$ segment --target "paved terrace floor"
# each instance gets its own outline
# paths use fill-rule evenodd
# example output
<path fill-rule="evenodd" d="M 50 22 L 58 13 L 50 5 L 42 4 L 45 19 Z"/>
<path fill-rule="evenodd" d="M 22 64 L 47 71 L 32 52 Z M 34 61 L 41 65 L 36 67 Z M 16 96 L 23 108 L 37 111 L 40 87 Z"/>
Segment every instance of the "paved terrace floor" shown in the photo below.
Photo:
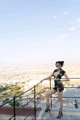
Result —
<path fill-rule="evenodd" d="M 63 117 L 60 118 L 60 120 L 80 120 L 80 111 L 75 111 L 77 112 L 73 111 L 63 111 Z M 50 112 L 44 114 L 43 119 L 41 120 L 58 120 L 56 117 L 58 113 L 58 111 L 55 111 L 51 110 Z"/>

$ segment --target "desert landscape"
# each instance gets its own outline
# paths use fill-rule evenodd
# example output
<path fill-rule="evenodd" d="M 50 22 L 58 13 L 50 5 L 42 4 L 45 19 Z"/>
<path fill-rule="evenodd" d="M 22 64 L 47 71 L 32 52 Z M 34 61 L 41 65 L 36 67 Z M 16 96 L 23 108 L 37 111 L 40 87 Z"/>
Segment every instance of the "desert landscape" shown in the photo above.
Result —
<path fill-rule="evenodd" d="M 25 82 L 29 84 L 30 86 L 31 81 L 35 81 L 32 83 L 36 84 L 37 83 L 44 78 L 48 76 L 52 73 L 55 68 L 55 66 L 13 66 L 15 67 L 10 67 L 0 68 L 0 84 L 4 84 L 13 83 L 13 84 L 17 82 Z M 69 78 L 76 78 L 78 77 L 79 79 L 80 75 L 80 65 L 71 65 L 67 66 L 64 66 L 63 68 L 66 72 Z M 70 82 L 74 84 L 78 83 L 79 80 L 76 80 L 76 81 L 73 79 L 71 79 Z"/>

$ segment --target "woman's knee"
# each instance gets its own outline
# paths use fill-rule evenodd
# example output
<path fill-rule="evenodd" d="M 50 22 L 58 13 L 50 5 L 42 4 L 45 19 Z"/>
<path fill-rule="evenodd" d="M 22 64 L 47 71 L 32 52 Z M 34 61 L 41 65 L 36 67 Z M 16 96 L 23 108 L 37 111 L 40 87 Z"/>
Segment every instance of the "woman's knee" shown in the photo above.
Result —
<path fill-rule="evenodd" d="M 51 96 L 50 95 L 47 91 L 46 96 L 47 97 Z"/>
<path fill-rule="evenodd" d="M 47 98 L 48 97 L 51 95 L 51 91 L 48 91 L 46 94 Z"/>
<path fill-rule="evenodd" d="M 58 98 L 60 102 L 63 102 L 63 100 L 61 96 L 60 98 Z"/>
<path fill-rule="evenodd" d="M 57 92 L 53 90 L 51 90 L 47 92 L 46 95 L 48 97 Z"/>

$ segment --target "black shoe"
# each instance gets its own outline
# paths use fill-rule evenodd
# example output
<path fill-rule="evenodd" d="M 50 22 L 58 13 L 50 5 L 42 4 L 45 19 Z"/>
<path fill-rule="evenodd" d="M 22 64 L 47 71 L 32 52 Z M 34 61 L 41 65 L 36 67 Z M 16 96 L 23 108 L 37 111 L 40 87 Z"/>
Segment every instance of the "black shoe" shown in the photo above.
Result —
<path fill-rule="evenodd" d="M 48 111 L 50 112 L 50 109 L 48 107 L 47 109 L 46 107 L 45 112 L 49 112 Z"/>
<path fill-rule="evenodd" d="M 59 118 L 63 117 L 63 115 L 62 111 L 59 111 L 57 118 L 57 119 L 61 119 Z"/>

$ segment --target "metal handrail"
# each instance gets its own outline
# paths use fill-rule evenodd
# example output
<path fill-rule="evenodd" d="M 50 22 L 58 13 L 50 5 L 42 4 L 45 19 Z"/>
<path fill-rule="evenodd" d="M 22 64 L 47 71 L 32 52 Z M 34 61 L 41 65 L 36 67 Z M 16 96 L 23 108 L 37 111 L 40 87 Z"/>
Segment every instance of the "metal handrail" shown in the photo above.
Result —
<path fill-rule="evenodd" d="M 40 94 L 46 90 L 43 90 L 48 88 L 51 89 L 52 88 L 51 85 L 51 79 L 54 79 L 52 78 L 50 79 L 43 80 L 38 83 L 33 87 L 24 92 L 17 96 L 15 96 L 10 100 L 6 102 L 2 105 L 0 107 L 1 108 L 8 103 L 12 101 L 14 102 L 14 108 L 13 106 L 14 112 L 14 113 L 11 118 L 8 120 L 12 120 L 11 119 L 14 118 L 14 120 L 16 120 L 16 115 L 20 112 L 21 112 L 23 108 L 29 104 L 29 103 L 33 101 L 34 103 L 34 109 L 33 107 L 34 111 L 34 115 L 35 119 L 36 120 L 36 109 L 37 105 L 41 102 L 40 98 L 38 103 L 38 100 L 36 103 L 36 97 Z M 26 93 L 32 90 L 34 89 L 34 96 L 29 102 L 22 106 L 22 108 L 18 111 L 16 113 L 15 108 L 16 110 L 15 101 L 16 99 Z M 37 93 L 36 92 L 36 87 L 42 83 L 43 82 L 47 80 L 49 80 L 49 85 L 50 83 L 49 87 L 45 87 L 40 91 Z M 80 79 L 80 78 L 76 77 L 72 78 L 68 78 L 71 79 Z M 66 88 L 79 88 L 77 87 L 63 87 Z M 30 113 L 28 113 L 28 114 L 24 120 L 26 120 Z M 62 97 L 65 98 L 75 98 L 75 97 Z M 76 97 L 77 98 L 80 98 L 80 97 Z M 66 78 L 61 78 L 64 79 Z M 53 97 L 56 98 L 58 97 Z M 52 103 L 51 102 L 51 104 L 52 104 Z"/>
<path fill-rule="evenodd" d="M 3 104 L 1 106 L 0 104 L 0 108 L 4 106 L 8 103 L 12 101 L 13 101 L 13 97 L 11 100 L 9 100 Z"/>
<path fill-rule="evenodd" d="M 16 98 L 28 92 L 34 88 L 33 86 L 32 88 L 31 88 L 17 96 L 15 96 Z"/>

